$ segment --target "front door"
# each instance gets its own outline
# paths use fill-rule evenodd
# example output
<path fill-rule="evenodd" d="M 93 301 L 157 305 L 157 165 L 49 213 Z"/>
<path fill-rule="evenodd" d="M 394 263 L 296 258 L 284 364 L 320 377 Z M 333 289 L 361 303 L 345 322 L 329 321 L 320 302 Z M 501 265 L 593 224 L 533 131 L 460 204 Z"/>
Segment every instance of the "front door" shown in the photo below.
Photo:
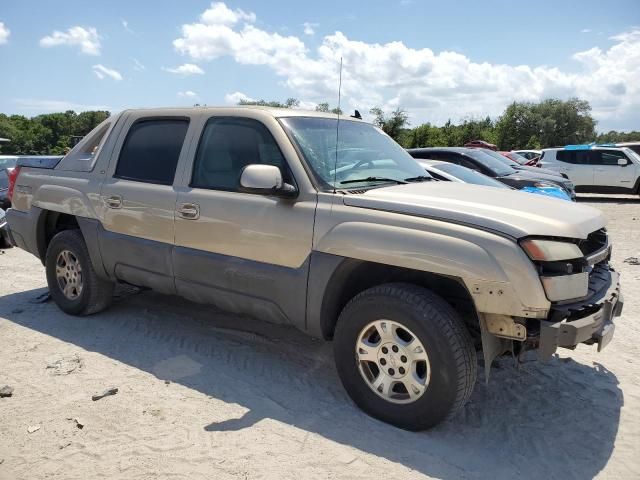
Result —
<path fill-rule="evenodd" d="M 146 286 L 165 293 L 174 293 L 174 289 L 171 259 L 174 237 L 174 215 L 177 193 L 173 185 L 178 162 L 183 152 L 190 119 L 181 117 L 130 116 L 114 151 L 113 159 L 101 190 L 103 231 L 100 240 L 102 256 L 108 273 L 118 279 L 140 286 Z"/>
<path fill-rule="evenodd" d="M 301 188 L 296 199 L 239 192 L 239 182 L 243 168 L 250 164 L 269 164 L 279 166 L 285 182 L 298 186 L 280 147 L 268 127 L 258 119 L 214 116 L 204 122 L 192 168 L 185 170 L 184 186 L 179 189 L 176 211 L 175 249 L 173 258 L 176 288 L 179 294 L 200 302 L 213 303 L 226 310 L 246 314 L 279 323 L 293 323 L 303 327 L 307 281 L 317 193 Z"/>
<path fill-rule="evenodd" d="M 591 159 L 594 169 L 594 185 L 600 187 L 610 187 L 614 189 L 631 189 L 634 187 L 636 178 L 636 166 L 627 157 L 623 151 L 617 150 L 591 150 Z M 627 165 L 619 165 L 619 160 L 625 161 Z"/>

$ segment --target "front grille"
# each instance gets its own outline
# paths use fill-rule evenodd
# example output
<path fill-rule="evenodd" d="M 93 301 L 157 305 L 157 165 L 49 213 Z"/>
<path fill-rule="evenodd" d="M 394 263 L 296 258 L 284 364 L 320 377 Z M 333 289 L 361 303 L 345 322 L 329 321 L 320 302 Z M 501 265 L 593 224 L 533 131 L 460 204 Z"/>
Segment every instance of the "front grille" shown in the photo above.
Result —
<path fill-rule="evenodd" d="M 603 248 L 607 245 L 608 241 L 608 237 L 607 233 L 606 228 L 602 228 L 593 232 L 588 235 L 587 239 L 579 241 L 578 245 L 580 249 L 585 256 L 588 256 L 594 253 Z"/>

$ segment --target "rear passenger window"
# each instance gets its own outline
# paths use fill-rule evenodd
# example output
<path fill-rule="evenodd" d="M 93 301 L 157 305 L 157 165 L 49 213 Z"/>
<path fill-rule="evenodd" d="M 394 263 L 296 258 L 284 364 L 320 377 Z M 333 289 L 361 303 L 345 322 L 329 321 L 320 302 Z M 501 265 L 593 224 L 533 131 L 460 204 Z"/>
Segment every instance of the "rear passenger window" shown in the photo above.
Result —
<path fill-rule="evenodd" d="M 164 119 L 142 120 L 133 124 L 128 133 L 122 148 L 114 176 L 118 178 L 156 184 L 172 185 L 174 178 L 178 161 L 188 127 L 189 121 L 183 118 L 178 119 Z"/>
<path fill-rule="evenodd" d="M 586 150 L 560 150 L 556 152 L 556 160 L 567 163 L 584 165 L 589 164 L 589 157 L 590 151 Z"/>
<path fill-rule="evenodd" d="M 277 166 L 281 170 L 284 182 L 294 184 L 293 179 L 285 160 L 274 138 L 265 126 L 259 121 L 253 119 L 225 117 L 227 118 L 213 118 L 208 121 L 204 129 L 198 146 L 192 179 L 190 187 L 232 191 L 237 191 L 241 174 L 244 167 L 251 164 L 263 164 Z"/>

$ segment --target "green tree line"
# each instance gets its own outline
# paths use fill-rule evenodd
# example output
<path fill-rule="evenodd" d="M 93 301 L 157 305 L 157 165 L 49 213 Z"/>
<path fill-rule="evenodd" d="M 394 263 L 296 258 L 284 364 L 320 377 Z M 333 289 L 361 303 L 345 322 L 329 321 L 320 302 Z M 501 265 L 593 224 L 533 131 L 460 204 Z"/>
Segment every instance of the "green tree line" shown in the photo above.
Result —
<path fill-rule="evenodd" d="M 10 142 L 0 144 L 0 153 L 5 154 L 32 155 L 42 155 L 49 154 L 56 155 L 65 153 L 72 142 L 72 137 L 85 135 L 110 115 L 108 111 L 90 111 L 79 113 L 72 111 L 68 111 L 61 113 L 53 113 L 40 115 L 30 118 L 20 115 L 10 115 L 0 114 L 0 138 L 7 138 Z"/>
<path fill-rule="evenodd" d="M 628 141 L 640 141 L 640 131 L 623 132 L 613 131 L 596 133 L 596 122 L 592 116 L 589 102 L 573 98 L 568 100 L 549 99 L 537 103 L 523 102 L 514 102 L 506 107 L 505 111 L 497 118 L 469 118 L 455 124 L 450 120 L 440 127 L 427 123 L 411 127 L 408 113 L 402 107 L 388 113 L 377 107 L 370 110 L 374 123 L 406 148 L 437 146 L 460 146 L 469 141 L 480 139 L 496 144 L 501 150 L 524 149 L 534 149 L 584 143 L 612 143 Z M 7 138 L 11 142 L 0 145 L 0 154 L 63 154 L 71 144 L 72 137 L 85 135 L 110 115 L 108 111 L 90 111 L 79 113 L 67 111 L 62 113 L 51 113 L 28 118 L 24 116 L 0 114 L 0 138 Z M 297 108 L 301 103 L 293 97 L 283 102 L 262 100 L 240 101 L 240 105 L 259 105 L 283 108 Z M 317 105 L 316 110 L 322 112 L 343 113 L 339 108 L 330 106 L 327 101 Z"/>

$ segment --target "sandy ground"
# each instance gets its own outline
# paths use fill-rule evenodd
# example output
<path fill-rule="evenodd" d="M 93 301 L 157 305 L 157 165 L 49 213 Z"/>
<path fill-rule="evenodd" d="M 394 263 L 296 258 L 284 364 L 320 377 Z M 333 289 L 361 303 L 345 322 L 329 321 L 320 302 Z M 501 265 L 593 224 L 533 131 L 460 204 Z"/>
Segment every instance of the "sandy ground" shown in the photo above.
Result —
<path fill-rule="evenodd" d="M 626 305 L 612 342 L 602 354 L 582 344 L 575 352 L 564 350 L 548 364 L 528 363 L 516 369 L 509 357 L 500 360 L 487 386 L 481 376 L 470 402 L 455 419 L 429 432 L 409 433 L 375 421 L 357 410 L 341 387 L 333 363 L 331 345 L 308 338 L 295 331 L 221 313 L 174 298 L 148 293 L 123 293 L 110 310 L 89 318 L 66 317 L 51 303 L 30 303 L 46 289 L 43 268 L 35 258 L 15 248 L 0 254 L 0 386 L 7 383 L 15 388 L 12 398 L 0 398 L 0 479 L 179 478 L 191 479 L 264 478 L 326 479 L 507 478 L 640 478 L 640 267 L 623 263 L 624 258 L 640 255 L 640 200 L 589 197 L 588 202 L 606 213 L 614 246 L 614 264 L 622 272 Z M 90 397 L 110 387 L 118 387 L 118 394 L 93 402 Z"/>

